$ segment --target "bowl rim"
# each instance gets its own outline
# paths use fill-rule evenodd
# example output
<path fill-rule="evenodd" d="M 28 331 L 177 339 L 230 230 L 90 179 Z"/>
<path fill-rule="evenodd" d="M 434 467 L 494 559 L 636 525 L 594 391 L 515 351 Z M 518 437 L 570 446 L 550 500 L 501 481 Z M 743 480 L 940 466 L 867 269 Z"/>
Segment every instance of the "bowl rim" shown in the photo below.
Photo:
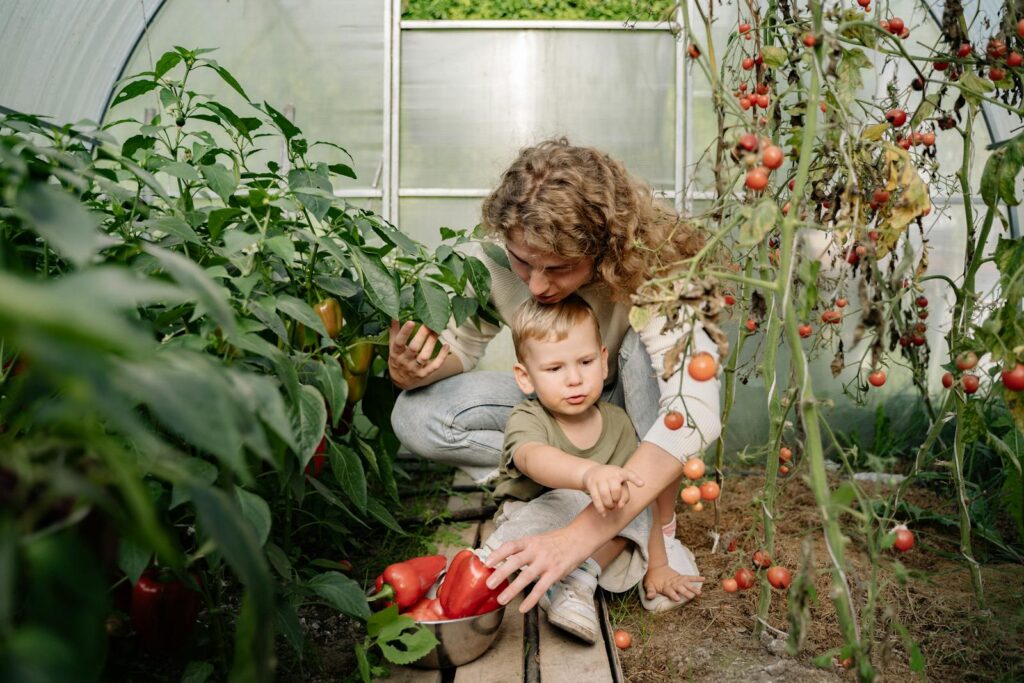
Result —
<path fill-rule="evenodd" d="M 475 619 L 504 610 L 508 605 L 499 605 L 499 607 L 491 611 L 480 614 L 463 617 L 455 619 L 427 620 L 420 621 L 415 619 L 414 623 L 426 625 L 453 623 L 456 623 Z"/>

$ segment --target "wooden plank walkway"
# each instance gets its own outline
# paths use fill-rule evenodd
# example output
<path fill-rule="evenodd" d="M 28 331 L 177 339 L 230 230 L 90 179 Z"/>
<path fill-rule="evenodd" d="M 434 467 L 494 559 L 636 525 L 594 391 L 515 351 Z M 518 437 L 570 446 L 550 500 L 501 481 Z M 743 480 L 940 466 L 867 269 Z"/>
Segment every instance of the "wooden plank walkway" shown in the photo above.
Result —
<path fill-rule="evenodd" d="M 517 597 L 506 609 L 500 630 L 490 650 L 478 659 L 455 669 L 443 670 L 425 670 L 412 667 L 393 667 L 390 677 L 384 680 L 397 683 L 529 683 L 570 681 L 574 683 L 622 683 L 623 677 L 612 635 L 604 593 L 598 590 L 599 617 L 602 621 L 603 642 L 588 646 L 552 627 L 537 607 L 524 616 L 517 610 L 523 596 Z M 494 530 L 493 523 L 488 519 L 450 524 L 442 528 L 441 537 L 458 541 L 439 544 L 439 552 L 451 557 L 464 547 L 478 547 Z M 454 512 L 483 505 L 485 494 L 480 491 L 454 494 L 448 499 L 447 510 Z M 460 472 L 453 479 L 453 487 L 466 487 L 472 481 Z"/>

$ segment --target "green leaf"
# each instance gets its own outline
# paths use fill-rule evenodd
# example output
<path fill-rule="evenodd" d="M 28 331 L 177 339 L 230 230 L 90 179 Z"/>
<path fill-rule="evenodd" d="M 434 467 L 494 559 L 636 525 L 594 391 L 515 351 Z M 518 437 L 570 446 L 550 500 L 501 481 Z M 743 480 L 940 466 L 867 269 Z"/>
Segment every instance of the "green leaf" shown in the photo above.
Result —
<path fill-rule="evenodd" d="M 214 674 L 214 667 L 210 662 L 202 661 L 190 661 L 187 665 L 182 675 L 180 683 L 205 683 Z M 176 53 L 168 53 L 164 56 L 170 55 Z"/>
<path fill-rule="evenodd" d="M 331 469 L 343 492 L 361 512 L 365 513 L 367 505 L 367 484 L 361 460 L 353 450 L 341 444 L 332 444 L 329 454 Z"/>
<path fill-rule="evenodd" d="M 319 275 L 314 279 L 317 286 L 326 291 L 342 298 L 348 298 L 357 294 L 362 291 L 360 286 L 351 280 L 343 278 L 323 275 Z"/>
<path fill-rule="evenodd" d="M 162 165 L 158 170 L 188 182 L 193 182 L 198 183 L 202 180 L 197 169 L 193 166 L 185 163 L 172 161 Z"/>
<path fill-rule="evenodd" d="M 267 542 L 271 528 L 271 516 L 269 506 L 265 500 L 257 494 L 246 490 L 240 487 L 235 487 L 235 493 L 241 508 L 242 514 L 252 527 L 261 546 Z"/>
<path fill-rule="evenodd" d="M 308 328 L 315 330 L 324 337 L 329 337 L 328 333 L 321 320 L 314 310 L 306 303 L 296 298 L 286 294 L 279 294 L 274 304 L 277 310 L 302 323 Z"/>
<path fill-rule="evenodd" d="M 179 238 L 184 241 L 197 244 L 201 243 L 199 237 L 190 225 L 182 219 L 172 216 L 162 216 L 144 221 L 143 225 L 148 228 L 160 231 Z"/>
<path fill-rule="evenodd" d="M 94 259 L 101 250 L 116 242 L 101 232 L 97 218 L 67 192 L 53 185 L 35 183 L 24 187 L 18 193 L 15 206 L 39 235 L 46 240 L 51 248 L 74 265 L 81 268 Z"/>
<path fill-rule="evenodd" d="M 402 617 L 394 623 L 403 625 L 403 629 L 392 637 L 385 640 L 383 634 L 378 640 L 378 644 L 386 659 L 394 664 L 403 665 L 412 663 L 428 654 L 438 643 L 437 639 L 429 629 L 417 625 L 410 617 Z M 408 620 L 409 625 L 404 625 L 403 620 Z"/>
<path fill-rule="evenodd" d="M 315 594 L 323 599 L 332 607 L 348 616 L 364 621 L 370 618 L 370 611 L 364 593 L 356 582 L 338 572 L 325 572 L 314 577 L 307 583 L 307 587 Z"/>
<path fill-rule="evenodd" d="M 447 295 L 441 287 L 425 279 L 418 279 L 414 286 L 414 308 L 418 319 L 434 332 L 441 332 L 446 328 L 451 315 L 451 306 Z"/>
<path fill-rule="evenodd" d="M 396 246 L 408 254 L 414 256 L 419 253 L 419 244 L 400 231 L 387 224 L 375 220 L 371 224 L 372 228 L 384 241 L 393 246 Z"/>
<path fill-rule="evenodd" d="M 299 129 L 283 115 L 266 102 L 264 102 L 264 109 L 273 122 L 287 139 L 294 137 L 301 134 L 301 130 Z"/>
<path fill-rule="evenodd" d="M 752 209 L 750 217 L 741 224 L 738 239 L 739 244 L 745 246 L 752 246 L 758 244 L 774 227 L 779 215 L 778 207 L 773 199 L 766 198 L 759 201 Z"/>
<path fill-rule="evenodd" d="M 296 197 L 309 212 L 319 220 L 322 220 L 330 209 L 333 201 L 333 187 L 329 179 L 325 176 L 307 169 L 294 169 L 288 173 L 288 181 L 289 187 Z"/>
<path fill-rule="evenodd" d="M 334 173 L 340 175 L 354 179 L 358 179 L 355 172 L 349 165 L 339 163 L 335 164 L 328 165 L 329 170 Z"/>
<path fill-rule="evenodd" d="M 159 82 L 151 80 L 137 80 L 126 85 L 115 97 L 110 104 L 110 109 L 141 95 L 151 91 L 159 87 Z"/>
<path fill-rule="evenodd" d="M 505 249 L 493 242 L 487 241 L 483 241 L 480 243 L 486 256 L 499 265 L 506 269 L 511 270 L 509 259 Z"/>
<path fill-rule="evenodd" d="M 141 149 L 152 149 L 155 145 L 157 141 L 155 137 L 140 135 L 135 135 L 127 139 L 122 145 L 121 152 L 123 156 L 131 158 L 135 152 Z"/>
<path fill-rule="evenodd" d="M 151 549 L 142 544 L 131 534 L 125 534 L 119 538 L 117 567 L 122 570 L 132 585 L 138 581 L 144 571 L 149 565 L 153 554 Z"/>
<path fill-rule="evenodd" d="M 400 307 L 398 286 L 393 276 L 384 266 L 378 257 L 369 255 L 355 245 L 351 245 L 350 250 L 359 268 L 363 283 L 365 293 L 373 306 L 387 315 L 392 319 L 398 319 L 400 315 Z"/>
<path fill-rule="evenodd" d="M 476 313 L 478 306 L 477 300 L 458 295 L 453 298 L 451 303 L 455 326 L 460 326 L 463 322 Z"/>
<path fill-rule="evenodd" d="M 367 511 L 373 517 L 390 529 L 403 535 L 406 533 L 390 513 L 377 498 L 369 497 L 367 500 Z"/>
<path fill-rule="evenodd" d="M 215 365 L 198 354 L 166 351 L 141 362 L 118 362 L 119 373 L 114 379 L 125 395 L 133 396 L 146 405 L 166 428 L 198 447 L 217 456 L 240 476 L 247 479 L 249 475 L 242 453 L 241 435 L 237 424 L 233 398 Z"/>
<path fill-rule="evenodd" d="M 242 210 L 235 208 L 224 208 L 222 209 L 216 209 L 210 212 L 208 218 L 208 227 L 211 239 L 215 241 L 218 239 L 224 227 L 238 218 L 242 216 Z"/>
<path fill-rule="evenodd" d="M 233 172 L 222 165 L 218 164 L 207 165 L 201 166 L 201 172 L 206 179 L 209 186 L 226 204 L 238 186 Z"/>
<path fill-rule="evenodd" d="M 154 74 L 156 78 L 160 78 L 173 68 L 180 62 L 182 58 L 180 54 L 173 51 L 168 51 L 161 56 L 155 65 Z"/>
<path fill-rule="evenodd" d="M 153 245 L 146 245 L 144 250 L 158 260 L 163 269 L 181 285 L 195 293 L 202 308 L 208 311 L 229 336 L 235 335 L 236 323 L 234 314 L 229 304 L 229 297 L 225 289 L 213 281 L 194 261 L 176 253 Z"/>
<path fill-rule="evenodd" d="M 308 385 L 301 385 L 298 404 L 293 408 L 293 430 L 297 438 L 297 446 L 296 451 L 301 469 L 304 469 L 311 459 L 325 432 L 327 413 L 323 397 L 315 388 Z"/>
<path fill-rule="evenodd" d="M 228 70 L 212 62 L 209 62 L 205 65 L 214 70 L 221 78 L 225 82 L 248 102 L 249 98 L 239 83 Z"/>
<path fill-rule="evenodd" d="M 487 306 L 489 297 L 491 284 L 489 272 L 483 262 L 473 256 L 468 256 L 465 260 L 466 273 L 470 284 L 478 301 L 482 306 Z"/>
<path fill-rule="evenodd" d="M 294 243 L 291 237 L 287 235 L 280 235 L 270 238 L 264 241 L 264 245 L 273 253 L 282 259 L 286 267 L 290 267 L 296 259 L 296 251 Z"/>
<path fill-rule="evenodd" d="M 844 508 L 849 506 L 856 498 L 856 490 L 852 482 L 847 481 L 843 483 L 831 493 L 831 502 L 833 506 Z"/>
<path fill-rule="evenodd" d="M 302 655 L 305 641 L 304 634 L 295 607 L 282 596 L 276 600 L 274 622 L 276 632 L 284 635 L 293 647 L 297 655 Z"/>
<path fill-rule="evenodd" d="M 399 609 L 396 603 L 372 614 L 366 621 L 367 634 L 372 638 L 376 639 L 385 627 L 399 619 Z"/>
<path fill-rule="evenodd" d="M 218 475 L 217 467 L 211 463 L 199 458 L 190 457 L 182 459 L 178 464 L 187 471 L 197 481 L 211 486 L 216 480 Z M 172 489 L 172 494 L 169 508 L 173 509 L 179 505 L 189 501 L 188 489 L 176 482 Z"/>
<path fill-rule="evenodd" d="M 348 385 L 341 368 L 341 364 L 332 358 L 328 358 L 325 362 L 318 364 L 318 384 L 328 403 L 332 418 L 332 426 L 337 426 L 344 411 L 348 393 Z"/>
<path fill-rule="evenodd" d="M 990 80 L 981 77 L 969 70 L 960 76 L 959 82 L 961 91 L 965 99 L 972 105 L 977 106 L 981 105 L 981 98 L 993 90 L 995 86 Z"/>

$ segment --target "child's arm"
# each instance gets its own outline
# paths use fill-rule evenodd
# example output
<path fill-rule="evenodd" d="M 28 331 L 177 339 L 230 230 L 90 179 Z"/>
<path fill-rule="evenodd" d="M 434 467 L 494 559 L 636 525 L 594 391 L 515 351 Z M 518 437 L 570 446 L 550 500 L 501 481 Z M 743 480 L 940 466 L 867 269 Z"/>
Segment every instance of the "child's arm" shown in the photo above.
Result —
<path fill-rule="evenodd" d="M 684 598 L 691 599 L 700 594 L 703 577 L 685 576 L 679 574 L 669 566 L 662 530 L 660 525 L 657 499 L 649 505 L 652 512 L 652 521 L 648 547 L 649 561 L 648 569 L 643 582 L 643 586 L 647 599 L 652 599 L 658 594 L 662 594 L 677 602 Z"/>
<path fill-rule="evenodd" d="M 527 477 L 547 488 L 581 490 L 589 493 L 598 512 L 604 514 L 605 510 L 623 506 L 629 501 L 628 483 L 643 487 L 643 482 L 634 472 L 612 465 L 602 465 L 580 457 L 571 455 L 553 446 L 537 442 L 528 442 L 516 449 L 513 458 L 516 468 Z"/>

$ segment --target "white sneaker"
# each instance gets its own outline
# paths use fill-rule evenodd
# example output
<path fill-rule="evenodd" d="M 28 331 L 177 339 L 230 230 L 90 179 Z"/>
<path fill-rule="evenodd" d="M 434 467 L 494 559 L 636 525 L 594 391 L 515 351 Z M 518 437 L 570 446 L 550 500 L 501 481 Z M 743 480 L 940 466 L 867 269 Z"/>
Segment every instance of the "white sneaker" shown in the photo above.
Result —
<path fill-rule="evenodd" d="M 669 567 L 679 574 L 689 576 L 698 576 L 699 574 L 693 553 L 674 536 L 665 536 L 664 538 Z M 653 599 L 646 599 L 646 592 L 642 583 L 639 587 L 641 604 L 646 610 L 654 612 L 662 612 L 674 609 L 688 602 L 690 598 L 684 598 L 677 602 L 664 595 L 657 593 Z"/>
<path fill-rule="evenodd" d="M 553 625 L 566 631 L 592 645 L 600 639 L 600 629 L 594 596 L 597 585 L 597 578 L 582 568 L 573 571 L 563 579 L 551 586 L 540 599 L 539 605 L 547 614 L 548 621 Z"/>

